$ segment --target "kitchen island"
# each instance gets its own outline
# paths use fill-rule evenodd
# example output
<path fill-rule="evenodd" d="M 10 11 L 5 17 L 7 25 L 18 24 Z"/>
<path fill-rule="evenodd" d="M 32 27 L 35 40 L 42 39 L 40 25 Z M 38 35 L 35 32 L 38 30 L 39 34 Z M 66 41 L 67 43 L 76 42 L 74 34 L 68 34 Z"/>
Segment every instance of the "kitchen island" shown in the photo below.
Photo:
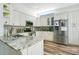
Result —
<path fill-rule="evenodd" d="M 43 55 L 43 40 L 39 39 L 40 38 L 32 37 L 32 36 L 23 36 L 23 37 L 16 37 L 15 39 L 14 37 L 9 37 L 9 39 L 8 40 L 6 40 L 5 39 L 1 37 L 0 41 L 1 41 L 1 43 L 4 43 L 4 45 L 2 45 L 2 47 L 6 47 L 4 51 L 4 48 L 1 48 L 0 50 L 3 51 L 2 55 L 5 55 L 5 51 L 7 55 L 10 55 L 11 54 L 11 55 Z M 6 44 L 8 47 L 6 47 Z M 13 53 L 15 51 L 16 53 Z M 7 52 L 7 51 L 9 51 Z M 5 46 L 4 45 L 5 45 Z M 11 51 L 12 50 L 12 51 Z M 12 53 L 11 53 L 12 52 Z"/>

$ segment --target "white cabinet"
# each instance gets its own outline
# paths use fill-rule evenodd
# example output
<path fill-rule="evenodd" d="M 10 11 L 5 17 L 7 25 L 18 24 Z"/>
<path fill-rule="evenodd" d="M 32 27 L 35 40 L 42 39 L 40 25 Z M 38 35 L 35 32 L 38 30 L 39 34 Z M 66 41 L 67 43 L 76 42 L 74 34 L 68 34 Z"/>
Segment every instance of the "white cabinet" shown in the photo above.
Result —
<path fill-rule="evenodd" d="M 38 42 L 30 47 L 28 49 L 28 55 L 43 55 L 43 40 L 39 41 L 41 42 Z"/>
<path fill-rule="evenodd" d="M 43 16 L 39 17 L 38 17 L 35 22 L 35 26 L 48 26 L 48 18 L 49 18 L 50 25 L 49 23 L 50 26 L 51 24 L 51 17 Z"/>
<path fill-rule="evenodd" d="M 40 18 L 40 22 L 41 24 L 39 25 L 43 26 L 47 26 L 48 24 L 47 23 L 48 17 L 44 16 L 41 16 Z"/>
<path fill-rule="evenodd" d="M 36 31 L 36 37 L 42 40 L 46 40 L 53 41 L 54 39 L 54 33 L 49 31 Z"/>
<path fill-rule="evenodd" d="M 11 25 L 16 25 L 17 21 L 18 20 L 16 15 L 18 14 L 14 11 L 11 13 L 14 13 L 10 16 L 12 16 L 12 18 L 10 22 L 13 24 Z"/>
<path fill-rule="evenodd" d="M 54 16 L 52 15 L 53 16 L 47 15 L 42 16 L 38 17 L 34 23 L 35 23 L 34 26 L 51 26 L 52 24 L 52 20 Z"/>
<path fill-rule="evenodd" d="M 68 11 L 67 13 L 65 12 L 61 13 L 58 13 L 54 14 L 54 18 L 55 20 L 64 19 L 68 19 Z"/>
<path fill-rule="evenodd" d="M 18 10 L 18 9 L 14 7 L 16 5 L 12 6 L 11 4 L 10 9 L 10 18 L 8 20 L 7 18 L 5 19 L 4 17 L 5 21 L 7 20 L 8 25 L 12 25 L 21 26 L 19 25 L 24 26 L 25 26 L 25 24 L 26 20 L 30 19 L 27 17 L 28 15 L 24 13 L 23 12 Z M 17 7 L 18 7 L 18 6 L 17 5 Z M 29 16 L 30 16 L 30 15 L 29 14 Z"/>
<path fill-rule="evenodd" d="M 32 19 L 31 15 L 29 15 L 23 12 L 23 11 L 20 7 L 19 9 L 19 5 L 18 7 L 15 3 L 15 5 L 13 4 L 9 4 L 9 9 L 8 7 L 9 11 L 9 17 L 7 16 L 8 17 L 4 17 L 4 22 L 8 24 L 8 25 L 12 25 L 21 26 L 19 25 L 24 26 L 25 26 L 26 22 L 26 20 L 29 20 L 31 16 L 31 19 L 32 20 L 34 19 Z"/>
<path fill-rule="evenodd" d="M 34 26 L 47 26 L 48 25 L 47 22 L 47 17 L 43 16 L 36 18 L 35 23 L 34 21 Z"/>
<path fill-rule="evenodd" d="M 26 16 L 28 15 L 22 14 L 20 13 L 21 16 L 19 17 L 21 17 L 19 21 L 20 21 L 20 25 L 23 26 L 25 26 L 26 22 L 26 18 L 27 20 Z"/>
<path fill-rule="evenodd" d="M 18 12 L 14 10 L 13 11 L 11 16 L 13 17 L 10 19 L 10 23 L 13 25 L 20 25 L 20 16 L 19 12 Z"/>
<path fill-rule="evenodd" d="M 43 40 L 42 40 L 38 42 L 37 42 L 29 47 L 27 47 L 21 51 L 23 55 L 43 55 Z"/>
<path fill-rule="evenodd" d="M 69 35 L 68 33 L 69 37 L 69 44 L 72 44 L 79 45 L 79 10 L 76 10 L 69 13 L 69 26 L 68 24 L 69 28 Z"/>
<path fill-rule="evenodd" d="M 27 15 L 26 15 L 23 13 L 16 10 L 12 10 L 11 18 L 10 21 L 10 25 L 20 25 L 25 26 L 25 22 L 26 18 Z"/>
<path fill-rule="evenodd" d="M 35 20 L 34 25 L 35 26 L 41 26 L 40 20 L 38 16 Z"/>
<path fill-rule="evenodd" d="M 58 14 L 54 14 L 54 20 L 58 20 Z"/>

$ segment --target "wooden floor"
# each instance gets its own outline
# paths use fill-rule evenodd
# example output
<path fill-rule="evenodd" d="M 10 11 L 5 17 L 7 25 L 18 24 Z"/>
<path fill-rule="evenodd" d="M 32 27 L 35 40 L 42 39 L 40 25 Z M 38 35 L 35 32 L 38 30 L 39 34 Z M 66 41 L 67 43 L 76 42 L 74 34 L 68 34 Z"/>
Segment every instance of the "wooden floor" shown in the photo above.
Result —
<path fill-rule="evenodd" d="M 55 42 L 48 41 L 44 41 L 44 55 L 79 55 L 79 47 L 71 46 L 64 45 L 53 43 Z"/>

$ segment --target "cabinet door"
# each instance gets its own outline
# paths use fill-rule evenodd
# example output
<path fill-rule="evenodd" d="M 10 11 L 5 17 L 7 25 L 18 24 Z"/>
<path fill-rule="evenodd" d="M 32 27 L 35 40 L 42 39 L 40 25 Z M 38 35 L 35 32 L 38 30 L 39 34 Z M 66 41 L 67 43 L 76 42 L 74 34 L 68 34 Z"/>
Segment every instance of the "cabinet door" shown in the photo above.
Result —
<path fill-rule="evenodd" d="M 11 13 L 11 17 L 10 24 L 13 25 L 18 25 L 19 23 L 18 19 L 19 21 L 19 15 L 17 11 L 13 10 L 12 15 Z"/>
<path fill-rule="evenodd" d="M 20 12 L 16 11 L 16 17 L 15 15 L 16 19 L 15 22 L 16 20 L 15 24 L 17 25 L 21 25 L 21 19 L 22 21 L 21 17 L 22 17 Z"/>
<path fill-rule="evenodd" d="M 10 22 L 13 26 L 13 24 L 16 25 L 20 25 L 25 26 L 26 15 L 24 13 L 14 10 L 13 11 L 11 15 L 11 21 Z"/>
<path fill-rule="evenodd" d="M 68 24 L 69 28 L 69 43 L 72 44 L 79 45 L 79 11 L 72 11 L 74 12 L 70 12 L 69 15 L 69 26 Z"/>
<path fill-rule="evenodd" d="M 50 17 L 42 16 L 41 16 L 39 20 L 40 20 L 40 26 L 46 26 L 50 25 L 50 19 L 51 21 Z"/>
<path fill-rule="evenodd" d="M 29 48 L 26 47 L 25 49 L 21 50 L 22 55 L 27 55 L 28 54 L 28 50 L 27 49 Z"/>
<path fill-rule="evenodd" d="M 60 13 L 59 18 L 60 19 L 68 19 L 68 13 L 64 12 L 65 13 Z"/>
<path fill-rule="evenodd" d="M 40 18 L 38 17 L 35 19 L 34 26 L 40 26 L 41 22 L 40 24 Z"/>
<path fill-rule="evenodd" d="M 21 16 L 20 21 L 20 25 L 25 26 L 26 22 L 26 16 L 28 15 L 22 14 L 21 14 L 20 18 Z"/>
<path fill-rule="evenodd" d="M 58 14 L 55 14 L 54 16 L 54 20 L 58 20 Z"/>
<path fill-rule="evenodd" d="M 66 12 L 62 13 L 58 13 L 54 15 L 54 19 L 56 20 L 63 19 L 68 19 L 68 13 L 64 13 Z"/>
<path fill-rule="evenodd" d="M 37 42 L 33 45 L 29 47 L 28 48 L 28 55 L 43 55 L 43 40 L 38 42 Z"/>

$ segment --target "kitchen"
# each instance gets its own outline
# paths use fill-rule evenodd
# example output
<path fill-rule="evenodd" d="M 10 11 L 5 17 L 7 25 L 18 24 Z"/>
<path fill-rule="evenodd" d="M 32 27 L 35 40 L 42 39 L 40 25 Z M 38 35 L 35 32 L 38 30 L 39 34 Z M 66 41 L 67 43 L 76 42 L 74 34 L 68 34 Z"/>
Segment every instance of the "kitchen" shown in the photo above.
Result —
<path fill-rule="evenodd" d="M 30 12 L 29 14 L 24 12 L 23 10 L 22 12 L 23 5 L 21 8 L 20 4 L 13 4 L 8 3 L 4 4 L 0 4 L 3 6 L 0 6 L 4 9 L 1 9 L 3 14 L 1 14 L 2 16 L 1 20 L 2 18 L 4 20 L 2 24 L 3 30 L 1 33 L 3 34 L 0 36 L 1 38 L 0 42 L 1 40 L 0 46 L 1 44 L 0 50 L 1 48 L 0 54 L 3 55 L 36 55 L 34 54 L 39 55 L 41 54 L 42 56 L 43 52 L 43 40 L 41 40 L 38 38 L 36 38 L 36 35 L 34 34 L 36 34 L 33 27 L 33 22 L 31 21 L 35 20 L 35 17 L 30 15 Z M 38 51 L 40 52 L 37 52 Z"/>
<path fill-rule="evenodd" d="M 56 3 L 57 4 L 50 3 L 52 4 L 48 3 L 35 3 L 37 4 L 29 3 L 7 3 L 3 4 L 0 4 L 0 12 L 1 10 L 0 14 L 1 18 L 0 16 L 1 21 L 0 24 L 1 29 L 0 30 L 1 44 L 0 44 L 1 46 L 0 49 L 3 49 L 0 51 L 2 55 L 8 55 L 6 54 L 11 55 L 9 54 L 14 55 L 49 55 L 49 54 L 46 49 L 48 49 L 47 46 L 48 43 L 53 42 L 49 45 L 53 44 L 54 45 L 53 43 L 58 44 L 63 44 L 71 46 L 79 46 L 79 42 L 78 38 L 79 39 L 78 35 L 79 31 L 78 24 L 79 26 L 78 20 L 79 10 L 78 12 L 79 8 L 79 4 L 72 3 L 68 3 L 64 4 L 65 3 L 58 3 L 60 4 Z M 52 9 L 51 11 L 52 6 L 53 7 L 56 6 L 57 6 L 56 9 Z M 43 10 L 47 8 L 45 6 L 51 10 Z M 58 54 L 64 54 L 61 52 L 59 53 L 55 53 Z M 70 49 L 68 53 L 72 52 L 71 51 L 71 50 Z M 72 47 L 73 51 L 72 49 L 73 52 L 75 48 L 74 49 Z M 2 44 L 4 45 L 4 47 L 1 45 Z M 79 53 L 75 53 L 75 54 L 79 54 Z M 79 50 L 75 51 L 78 52 L 78 51 Z M 53 50 L 52 48 L 51 51 Z M 13 52 L 8 52 L 11 51 Z M 54 53 L 53 51 L 52 54 Z M 33 7 L 33 11 L 32 9 Z M 46 51 L 44 51 L 45 49 Z"/>

